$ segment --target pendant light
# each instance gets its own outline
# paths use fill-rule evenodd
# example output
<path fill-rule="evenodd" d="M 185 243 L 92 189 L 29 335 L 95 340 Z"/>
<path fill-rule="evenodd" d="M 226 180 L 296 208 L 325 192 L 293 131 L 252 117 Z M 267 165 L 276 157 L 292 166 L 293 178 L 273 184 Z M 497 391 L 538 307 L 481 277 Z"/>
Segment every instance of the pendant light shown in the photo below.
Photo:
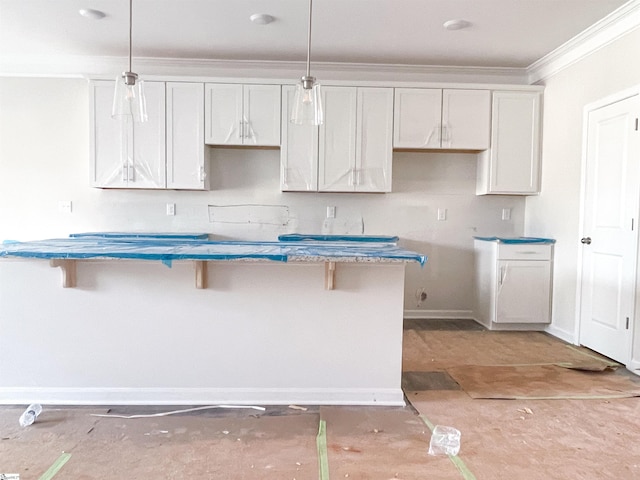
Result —
<path fill-rule="evenodd" d="M 147 122 L 146 102 L 142 80 L 138 80 L 138 75 L 132 72 L 132 4 L 133 0 L 129 0 L 129 44 L 128 71 L 122 73 L 122 75 L 116 78 L 116 85 L 112 111 L 112 117 L 117 118 L 129 118 L 135 122 Z"/>
<path fill-rule="evenodd" d="M 306 124 L 313 125 L 321 125 L 324 120 L 320 87 L 315 78 L 310 75 L 311 32 L 312 18 L 312 6 L 313 0 L 309 0 L 309 11 L 308 34 L 306 75 L 301 77 L 301 81 L 297 84 L 295 94 L 293 107 L 290 120 L 292 123 L 302 125 Z"/>

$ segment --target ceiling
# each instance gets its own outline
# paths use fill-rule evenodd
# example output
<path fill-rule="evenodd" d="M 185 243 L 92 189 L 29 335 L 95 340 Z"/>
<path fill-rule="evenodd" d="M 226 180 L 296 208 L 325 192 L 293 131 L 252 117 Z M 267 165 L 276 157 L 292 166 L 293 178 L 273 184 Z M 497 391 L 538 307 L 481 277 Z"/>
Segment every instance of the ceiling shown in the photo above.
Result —
<path fill-rule="evenodd" d="M 511 68 L 526 68 L 624 4 L 628 0 L 314 0 L 313 8 L 312 62 L 341 62 L 361 64 Z M 288 62 L 306 60 L 308 0 L 133 0 L 133 42 L 134 72 L 135 57 Z M 128 50 L 128 0 L 0 0 L 0 58 L 52 57 L 70 55 L 106 57 L 126 57 Z M 444 30 L 443 23 L 452 19 L 463 19 L 471 23 L 468 28 L 455 31 Z M 276 20 L 268 25 L 254 25 L 248 18 L 255 13 L 267 13 Z M 99 10 L 107 14 L 101 20 L 92 20 L 78 14 L 83 7 Z"/>

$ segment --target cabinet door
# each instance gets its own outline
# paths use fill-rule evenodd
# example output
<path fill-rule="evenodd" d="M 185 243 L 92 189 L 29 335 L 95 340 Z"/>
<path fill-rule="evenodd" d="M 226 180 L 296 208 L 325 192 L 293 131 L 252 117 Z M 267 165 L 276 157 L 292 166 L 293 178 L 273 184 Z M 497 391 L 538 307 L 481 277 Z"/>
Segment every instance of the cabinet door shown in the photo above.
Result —
<path fill-rule="evenodd" d="M 442 89 L 395 88 L 394 122 L 394 135 L 393 144 L 394 148 L 441 148 L 440 135 L 442 104 Z"/>
<path fill-rule="evenodd" d="M 355 164 L 356 192 L 391 192 L 392 162 L 393 101 L 393 90 L 389 88 L 358 88 L 357 95 L 356 162 Z"/>
<path fill-rule="evenodd" d="M 209 188 L 208 170 L 205 161 L 204 124 L 204 85 L 200 83 L 166 83 L 167 135 L 167 188 L 176 189 L 192 189 L 201 190 Z"/>
<path fill-rule="evenodd" d="M 162 189 L 166 188 L 165 102 L 165 82 L 145 82 L 144 86 L 148 118 L 146 122 L 133 124 L 133 159 L 129 174 L 127 188 Z"/>
<path fill-rule="evenodd" d="M 537 92 L 498 92 L 493 92 L 491 147 L 479 157 L 478 185 L 477 193 L 482 194 L 490 193 L 503 194 L 534 194 L 539 192 L 540 140 L 540 115 L 541 95 Z"/>
<path fill-rule="evenodd" d="M 91 150 L 90 183 L 92 187 L 109 188 L 123 188 L 127 186 L 128 165 L 133 151 L 133 133 L 132 124 L 121 119 L 113 119 L 111 115 L 115 86 L 115 81 L 93 81 L 90 87 L 90 126 L 91 130 L 90 141 Z"/>
<path fill-rule="evenodd" d="M 491 95 L 489 90 L 445 90 L 443 91 L 442 114 L 442 138 L 441 147 L 447 149 L 478 150 L 485 150 L 489 148 L 490 132 Z"/>
<path fill-rule="evenodd" d="M 281 164 L 280 186 L 282 191 L 317 191 L 318 185 L 318 127 L 311 125 L 300 125 L 292 124 L 289 120 L 295 93 L 295 87 L 285 85 L 282 92 L 283 97 L 281 121 L 282 127 Z"/>
<path fill-rule="evenodd" d="M 551 281 L 551 263 L 547 261 L 503 260 L 498 262 L 496 298 L 496 323 L 550 323 Z"/>
<path fill-rule="evenodd" d="M 205 140 L 206 144 L 218 145 L 243 145 L 243 129 L 244 131 L 242 98 L 243 94 L 243 86 L 240 84 L 205 84 L 205 91 L 206 98 L 205 109 Z"/>
<path fill-rule="evenodd" d="M 350 192 L 355 190 L 356 111 L 357 99 L 357 87 L 324 87 L 322 92 L 324 115 L 324 123 L 320 127 L 319 150 L 319 191 L 333 191 Z"/>
<path fill-rule="evenodd" d="M 163 82 L 145 82 L 144 87 L 149 121 L 142 123 L 135 123 L 126 119 L 113 119 L 111 114 L 115 83 L 111 81 L 96 81 L 91 84 L 90 110 L 91 114 L 91 186 L 103 188 L 165 188 L 165 95 Z"/>
<path fill-rule="evenodd" d="M 270 146 L 280 146 L 281 89 L 280 85 L 245 85 L 243 91 L 243 103 L 244 107 L 243 112 L 243 143 L 247 145 Z"/>

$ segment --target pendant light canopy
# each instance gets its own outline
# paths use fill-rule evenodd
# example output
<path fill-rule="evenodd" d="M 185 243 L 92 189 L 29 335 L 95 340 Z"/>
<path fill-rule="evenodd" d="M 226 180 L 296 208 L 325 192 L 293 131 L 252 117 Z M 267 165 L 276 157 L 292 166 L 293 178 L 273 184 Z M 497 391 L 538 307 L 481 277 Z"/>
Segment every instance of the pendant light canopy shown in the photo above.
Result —
<path fill-rule="evenodd" d="M 138 80 L 138 75 L 132 72 L 132 0 L 129 0 L 129 44 L 128 71 L 122 73 L 122 75 L 116 78 L 116 85 L 112 113 L 112 117 L 117 118 L 129 118 L 136 122 L 146 122 L 148 118 L 146 108 L 146 102 L 142 80 Z"/>
<path fill-rule="evenodd" d="M 321 125 L 324 120 L 322 105 L 322 99 L 320 89 L 320 85 L 316 82 L 316 78 L 310 75 L 311 32 L 312 20 L 312 6 L 313 0 L 309 0 L 309 11 L 308 36 L 306 74 L 297 85 L 295 94 L 293 107 L 290 120 L 292 123 L 302 125 L 306 124 L 313 125 Z"/>

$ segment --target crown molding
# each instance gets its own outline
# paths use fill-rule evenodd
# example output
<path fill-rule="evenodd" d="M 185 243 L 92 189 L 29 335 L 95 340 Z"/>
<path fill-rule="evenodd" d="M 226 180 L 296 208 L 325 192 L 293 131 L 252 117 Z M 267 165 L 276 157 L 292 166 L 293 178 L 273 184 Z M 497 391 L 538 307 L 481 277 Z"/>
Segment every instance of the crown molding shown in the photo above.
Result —
<path fill-rule="evenodd" d="M 426 82 L 497 83 L 523 85 L 528 84 L 527 70 L 522 68 L 477 67 L 369 64 L 314 62 L 311 71 L 321 80 L 326 79 L 338 81 L 344 80 Z M 250 61 L 171 58 L 138 58 L 133 61 L 134 70 L 142 76 L 148 75 L 153 76 L 241 78 L 290 78 L 293 84 L 304 73 L 306 66 L 304 62 Z M 96 78 L 100 77 L 111 78 L 119 74 L 127 63 L 126 57 L 68 56 L 32 56 L 28 57 L 0 56 L 0 76 L 41 77 Z"/>
<path fill-rule="evenodd" d="M 634 30 L 640 26 L 640 0 L 631 0 L 619 8 L 568 41 L 556 49 L 527 67 L 528 83 L 533 84 L 538 84 L 558 73 L 564 69 L 611 43 Z"/>

